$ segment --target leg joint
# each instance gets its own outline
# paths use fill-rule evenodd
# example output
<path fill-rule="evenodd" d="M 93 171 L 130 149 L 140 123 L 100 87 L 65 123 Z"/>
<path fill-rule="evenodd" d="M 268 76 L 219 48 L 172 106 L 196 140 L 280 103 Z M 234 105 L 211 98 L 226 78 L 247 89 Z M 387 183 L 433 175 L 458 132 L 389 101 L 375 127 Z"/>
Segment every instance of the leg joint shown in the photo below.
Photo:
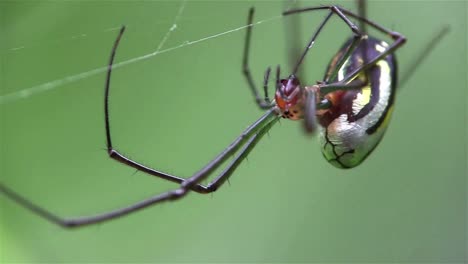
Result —
<path fill-rule="evenodd" d="M 109 156 L 112 158 L 114 158 L 116 155 L 119 156 L 117 153 L 117 151 L 112 148 L 109 148 L 107 151 Z"/>
<path fill-rule="evenodd" d="M 187 194 L 188 190 L 183 188 L 184 187 L 171 191 L 169 197 L 170 195 L 170 200 L 176 200 L 181 198 Z"/>

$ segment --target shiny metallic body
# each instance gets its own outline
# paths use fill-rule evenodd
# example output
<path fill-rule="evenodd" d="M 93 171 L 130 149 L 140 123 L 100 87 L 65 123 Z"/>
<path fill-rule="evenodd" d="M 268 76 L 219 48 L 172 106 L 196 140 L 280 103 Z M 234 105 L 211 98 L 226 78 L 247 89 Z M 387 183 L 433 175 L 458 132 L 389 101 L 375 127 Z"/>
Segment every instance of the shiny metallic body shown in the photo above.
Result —
<path fill-rule="evenodd" d="M 394 54 L 390 54 L 367 71 L 367 75 L 363 73 L 357 76 L 367 84 L 359 90 L 341 90 L 330 93 L 324 97 L 332 102 L 332 107 L 318 116 L 318 120 L 321 125 L 320 132 L 321 149 L 324 156 L 330 163 L 339 168 L 351 168 L 360 164 L 373 151 L 380 141 L 386 130 L 388 122 L 391 116 L 395 96 L 397 80 L 397 66 Z M 358 47 L 339 70 L 337 76 L 331 81 L 340 81 L 350 72 L 362 65 L 365 55 L 368 58 L 375 58 L 388 47 L 387 43 L 369 36 L 362 40 Z M 349 45 L 350 39 L 335 56 L 328 67 L 325 78 L 331 73 L 337 62 Z"/>

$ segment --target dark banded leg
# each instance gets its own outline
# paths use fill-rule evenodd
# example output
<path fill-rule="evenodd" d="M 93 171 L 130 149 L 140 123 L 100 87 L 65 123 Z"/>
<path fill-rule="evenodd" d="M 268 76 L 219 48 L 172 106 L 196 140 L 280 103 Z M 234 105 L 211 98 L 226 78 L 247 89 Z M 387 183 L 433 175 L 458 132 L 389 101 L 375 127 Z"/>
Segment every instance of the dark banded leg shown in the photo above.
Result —
<path fill-rule="evenodd" d="M 156 195 L 137 203 L 109 212 L 92 216 L 65 219 L 37 205 L 0 183 L 0 192 L 17 203 L 49 221 L 66 228 L 78 227 L 98 223 L 117 218 L 162 202 L 177 200 L 183 197 L 200 182 L 206 178 L 223 163 L 230 157 L 239 151 L 232 162 L 209 184 L 207 188 L 214 191 L 221 185 L 222 185 L 249 153 L 262 137 L 279 119 L 274 109 L 272 109 L 250 126 L 223 151 L 205 166 L 191 177 L 185 180 L 181 183 L 179 188 Z"/>
<path fill-rule="evenodd" d="M 368 60 L 366 64 L 363 64 L 362 69 L 357 69 L 352 73 L 347 76 L 342 82 L 346 83 L 355 78 L 357 75 L 373 66 L 380 60 L 384 58 L 388 55 L 393 53 L 404 44 L 406 43 L 406 38 L 398 32 L 392 31 L 389 30 L 370 20 L 365 17 L 356 14 L 348 10 L 341 8 L 342 12 L 347 15 L 353 17 L 366 24 L 374 28 L 393 39 L 394 41 L 387 49 L 378 56 L 372 59 L 366 58 Z M 364 4 L 360 4 L 359 12 L 365 15 L 366 9 Z"/>
<path fill-rule="evenodd" d="M 399 82 L 399 86 L 403 86 L 409 78 L 423 61 L 427 58 L 432 51 L 440 42 L 450 30 L 450 27 L 447 25 L 443 25 L 437 32 L 427 43 L 428 43 L 418 54 L 406 71 L 403 72 L 404 75 L 400 78 Z M 348 10 L 342 9 L 344 13 L 357 19 L 360 21 L 360 28 L 362 32 L 367 32 L 365 28 L 366 24 L 371 26 L 395 40 L 402 39 L 403 45 L 406 40 L 402 35 L 397 32 L 394 32 L 387 29 L 370 20 L 367 19 L 366 12 L 366 4 L 364 0 L 358 0 L 358 9 L 359 11 L 357 15 Z M 363 61 L 369 61 L 365 56 Z"/>
<path fill-rule="evenodd" d="M 334 83 L 326 84 L 319 84 L 322 95 L 338 90 L 349 90 L 356 89 L 359 87 L 355 85 L 349 85 L 354 82 L 349 82 L 362 73 L 369 69 L 373 66 L 379 61 L 383 59 L 390 54 L 394 53 L 396 49 L 400 47 L 405 43 L 406 39 L 403 37 L 399 38 L 394 42 L 383 52 L 374 58 L 370 59 L 370 60 L 367 64 L 363 64 L 355 70 L 345 76 L 343 80 Z"/>
<path fill-rule="evenodd" d="M 268 67 L 265 73 L 263 86 L 264 92 L 264 102 L 270 104 L 270 108 L 271 106 L 271 101 L 268 95 L 268 85 L 271 69 L 271 67 Z"/>
<path fill-rule="evenodd" d="M 110 157 L 124 164 L 151 175 L 180 184 L 187 180 L 184 178 L 169 174 L 156 170 L 141 164 L 127 157 L 120 153 L 113 147 L 112 143 L 110 130 L 109 111 L 108 107 L 109 103 L 110 82 L 113 62 L 115 57 L 115 54 L 121 38 L 126 27 L 122 27 L 117 37 L 112 50 L 110 59 L 108 69 L 105 88 L 105 117 L 106 139 L 108 152 Z M 191 190 L 196 192 L 206 194 L 215 191 L 220 184 L 217 177 L 215 180 L 207 185 L 198 184 L 191 186 Z M 274 115 L 274 110 L 270 109 L 264 116 L 265 119 L 269 115 Z M 265 83 L 268 79 L 270 70 L 267 70 L 265 78 Z M 268 96 L 265 89 L 265 95 Z"/>
<path fill-rule="evenodd" d="M 296 64 L 292 73 L 294 76 L 297 72 L 299 67 L 302 63 L 309 50 L 311 49 L 317 37 L 325 25 L 329 20 L 332 15 L 335 14 L 345 22 L 350 28 L 354 35 L 353 41 L 348 48 L 346 53 L 342 57 L 339 63 L 342 65 L 346 59 L 352 52 L 357 46 L 362 36 L 362 34 L 359 30 L 357 26 L 352 23 L 343 13 L 339 7 L 335 6 L 322 6 L 318 7 L 314 7 L 302 9 L 298 9 L 288 10 L 282 13 L 285 16 L 295 14 L 307 11 L 322 10 L 330 10 L 329 14 L 325 18 L 316 30 L 301 56 Z"/>
<path fill-rule="evenodd" d="M 347 48 L 347 52 L 343 54 L 340 59 L 339 63 L 337 63 L 333 69 L 329 69 L 327 76 L 324 81 L 324 84 L 319 85 L 321 97 L 331 92 L 339 90 L 360 89 L 366 85 L 367 83 L 359 79 L 356 79 L 347 84 L 335 83 L 329 84 L 329 81 L 334 79 L 346 60 L 350 57 L 357 47 L 357 45 L 361 43 L 362 37 L 359 40 L 359 42 L 356 41 L 356 36 L 355 34 L 353 40 Z M 367 6 L 365 0 L 357 0 L 358 4 L 358 12 L 360 17 L 366 17 L 366 8 Z M 368 60 L 367 57 L 367 41 L 365 41 L 361 44 L 365 47 L 360 51 L 365 51 L 360 55 L 363 59 L 363 63 L 366 64 Z M 359 20 L 359 29 L 362 33 L 364 37 L 367 37 L 367 28 L 365 23 L 361 20 Z"/>
<path fill-rule="evenodd" d="M 110 131 L 108 104 L 111 71 L 116 50 L 125 28 L 122 27 L 112 49 L 106 82 L 105 97 L 105 119 L 106 135 L 109 155 L 116 160 L 134 168 L 171 181 L 179 183 L 180 188 L 160 194 L 126 207 L 115 210 L 110 212 L 87 217 L 64 219 L 45 209 L 37 205 L 0 183 L 0 192 L 9 198 L 47 220 L 66 228 L 77 227 L 102 222 L 126 215 L 133 212 L 161 202 L 180 199 L 192 190 L 202 193 L 208 193 L 214 191 L 225 182 L 267 131 L 274 125 L 279 118 L 277 115 L 276 109 L 272 108 L 254 123 L 250 126 L 223 151 L 199 171 L 189 178 L 185 179 L 175 176 L 163 173 L 139 164 L 117 152 L 112 146 Z M 206 178 L 232 155 L 235 155 L 233 160 L 227 166 L 215 179 L 206 186 L 198 184 Z"/>
<path fill-rule="evenodd" d="M 259 133 L 254 134 L 239 152 L 235 157 L 232 162 L 228 165 L 224 171 L 219 174 L 216 178 L 207 185 L 206 189 L 206 193 L 214 192 L 226 181 L 227 181 L 230 176 L 240 164 L 247 156 L 250 152 L 260 140 L 271 128 L 280 118 L 275 118 L 258 132 Z"/>
<path fill-rule="evenodd" d="M 367 18 L 367 5 L 366 0 L 357 0 L 358 10 L 358 16 L 363 18 Z M 367 51 L 369 47 L 368 46 L 368 42 L 366 41 L 362 43 L 363 47 L 363 49 L 361 49 L 361 56 L 363 59 L 363 64 L 365 64 L 369 61 Z M 363 20 L 359 20 L 359 27 L 362 33 L 363 32 L 366 36 L 367 34 L 367 25 Z M 366 73 L 365 76 L 368 76 L 368 73 Z"/>
<path fill-rule="evenodd" d="M 329 93 L 341 90 L 359 90 L 365 86 L 366 82 L 362 80 L 358 79 L 356 79 L 352 81 L 346 84 L 345 84 L 341 82 L 336 82 L 328 84 L 317 84 L 320 88 L 320 94 L 323 96 Z"/>
<path fill-rule="evenodd" d="M 120 42 L 122 36 L 126 28 L 123 26 L 120 31 L 115 41 L 112 49 L 110 58 L 109 62 L 105 86 L 105 94 L 104 96 L 105 100 L 104 105 L 105 123 L 107 150 L 110 157 L 115 160 L 126 165 L 153 176 L 156 176 L 163 179 L 177 183 L 181 183 L 186 179 L 180 177 L 156 170 L 137 162 L 127 157 L 114 148 L 112 142 L 110 124 L 109 104 L 110 84 L 113 62 L 115 57 L 116 51 Z M 206 186 L 198 185 L 193 187 L 193 191 L 197 192 L 202 193 L 206 192 Z"/>
<path fill-rule="evenodd" d="M 292 16 L 284 21 L 283 25 L 285 34 L 286 44 L 286 52 L 288 60 L 289 71 L 293 71 L 293 69 L 301 55 L 303 51 L 302 34 L 302 23 L 300 23 L 300 16 Z M 287 11 L 293 9 L 297 9 L 299 5 L 299 1 L 293 0 L 287 0 L 283 2 L 283 10 Z M 304 68 L 302 67 L 297 71 L 296 76 L 305 83 L 308 81 L 303 79 L 308 75 L 304 73 Z"/>
<path fill-rule="evenodd" d="M 374 65 L 380 60 L 384 58 L 388 55 L 394 52 L 406 42 L 406 38 L 402 35 L 400 33 L 391 31 L 364 17 L 362 17 L 350 11 L 340 7 L 334 6 L 321 6 L 319 7 L 314 7 L 292 10 L 282 13 L 285 15 L 295 14 L 310 11 L 329 9 L 333 11 L 334 10 L 338 10 L 337 13 L 350 27 L 354 33 L 359 32 L 359 30 L 346 16 L 346 15 L 357 19 L 378 30 L 392 38 L 394 41 L 387 49 L 378 56 L 369 60 L 369 61 L 361 66 L 351 73 L 346 76 L 341 82 L 332 85 L 345 84 L 354 79 L 358 75 L 364 71 L 368 69 Z"/>
<path fill-rule="evenodd" d="M 110 82 L 112 70 L 112 67 L 118 45 L 126 27 L 122 27 L 117 37 L 112 50 L 110 59 L 108 69 L 105 88 L 105 110 L 104 108 L 105 116 L 106 139 L 107 145 L 107 149 L 110 157 L 126 165 L 151 175 L 159 177 L 166 180 L 180 184 L 186 179 L 181 177 L 180 177 L 163 172 L 149 167 L 135 161 L 127 157 L 114 148 L 112 142 L 110 128 L 109 100 L 110 86 Z M 191 187 L 193 191 L 200 193 L 207 193 L 212 192 L 216 189 L 207 185 L 198 184 Z M 265 80 L 268 78 L 269 72 L 268 70 Z M 216 183 L 210 183 L 215 187 Z"/>
<path fill-rule="evenodd" d="M 303 121 L 304 127 L 306 132 L 310 134 L 314 133 L 317 129 L 317 116 L 316 114 L 317 110 L 316 95 L 319 93 L 313 88 L 311 89 L 307 89 L 305 90 L 306 94 L 305 111 L 304 116 L 304 123 Z"/>
<path fill-rule="evenodd" d="M 272 107 L 272 105 L 268 96 L 267 90 L 268 80 L 270 69 L 269 67 L 265 73 L 264 86 L 264 98 L 261 98 L 252 76 L 249 65 L 248 61 L 250 50 L 251 37 L 253 17 L 254 13 L 254 8 L 252 7 L 249 11 L 247 23 L 248 26 L 247 29 L 244 46 L 243 60 L 242 71 L 246 79 L 248 84 L 257 104 L 260 109 L 268 109 Z"/>
<path fill-rule="evenodd" d="M 403 73 L 399 81 L 399 87 L 403 87 L 409 79 L 424 61 L 426 59 L 427 59 L 436 47 L 445 37 L 450 31 L 450 25 L 443 25 L 431 38 L 431 39 L 425 42 L 427 43 L 423 48 L 419 50 L 417 55 L 412 55 L 416 57 L 414 57 L 409 65 Z"/>
<path fill-rule="evenodd" d="M 123 25 L 115 41 L 112 49 L 107 72 L 105 87 L 104 104 L 105 122 L 106 138 L 107 150 L 110 157 L 126 165 L 134 168 L 138 170 L 157 177 L 177 183 L 181 183 L 184 179 L 179 177 L 162 172 L 151 168 L 130 159 L 119 152 L 113 147 L 111 136 L 109 112 L 109 103 L 110 83 L 112 71 L 113 63 L 115 57 L 116 51 L 120 42 L 122 36 L 125 30 Z M 198 186 L 196 191 L 200 191 L 198 189 L 203 189 L 204 186 Z"/>

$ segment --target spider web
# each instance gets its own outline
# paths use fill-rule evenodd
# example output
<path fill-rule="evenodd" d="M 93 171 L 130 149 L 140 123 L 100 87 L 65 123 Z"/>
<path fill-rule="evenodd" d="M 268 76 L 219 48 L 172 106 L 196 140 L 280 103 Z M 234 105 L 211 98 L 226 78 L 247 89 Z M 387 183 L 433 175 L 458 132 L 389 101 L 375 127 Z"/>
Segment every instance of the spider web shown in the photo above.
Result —
<path fill-rule="evenodd" d="M 178 28 L 178 23 L 183 16 L 187 5 L 187 0 L 181 0 L 179 6 L 171 24 L 156 46 L 156 49 L 152 52 L 148 53 L 122 61 L 113 65 L 113 69 L 124 67 L 139 62 L 144 61 L 165 53 L 170 52 L 190 46 L 206 42 L 213 39 L 220 38 L 232 33 L 243 30 L 250 25 L 241 24 L 236 27 L 227 29 L 218 33 L 207 35 L 198 39 L 188 40 L 170 47 L 164 47 L 173 34 L 177 34 Z M 9 103 L 24 99 L 46 92 L 63 87 L 68 84 L 76 82 L 103 73 L 107 71 L 107 64 L 103 66 L 86 71 L 70 75 L 57 79 L 42 83 L 29 87 L 20 88 L 13 92 L 0 95 L 0 105 Z M 92 34 L 84 33 L 78 33 L 62 39 L 48 40 L 51 42 L 58 42 L 66 40 L 77 40 L 86 38 Z M 251 26 L 256 26 L 264 23 L 268 23 L 279 19 L 283 16 L 279 15 L 256 21 Z M 7 52 L 17 52 L 35 45 L 33 44 L 28 45 L 28 44 L 7 48 Z M 121 27 L 113 27 L 101 30 L 101 32 L 107 32 L 112 31 L 117 32 Z"/>

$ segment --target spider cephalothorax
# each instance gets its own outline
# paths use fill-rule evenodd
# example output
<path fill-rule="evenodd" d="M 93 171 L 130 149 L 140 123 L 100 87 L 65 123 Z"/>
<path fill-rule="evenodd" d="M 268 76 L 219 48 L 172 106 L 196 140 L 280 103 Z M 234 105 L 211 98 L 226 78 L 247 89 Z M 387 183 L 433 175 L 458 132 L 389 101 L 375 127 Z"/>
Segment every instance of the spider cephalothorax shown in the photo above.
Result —
<path fill-rule="evenodd" d="M 301 87 L 299 79 L 292 74 L 288 79 L 281 79 L 278 84 L 275 95 L 275 100 L 277 105 L 281 112 L 282 118 L 287 118 L 293 120 L 299 120 L 303 118 L 304 114 L 304 88 Z"/>

